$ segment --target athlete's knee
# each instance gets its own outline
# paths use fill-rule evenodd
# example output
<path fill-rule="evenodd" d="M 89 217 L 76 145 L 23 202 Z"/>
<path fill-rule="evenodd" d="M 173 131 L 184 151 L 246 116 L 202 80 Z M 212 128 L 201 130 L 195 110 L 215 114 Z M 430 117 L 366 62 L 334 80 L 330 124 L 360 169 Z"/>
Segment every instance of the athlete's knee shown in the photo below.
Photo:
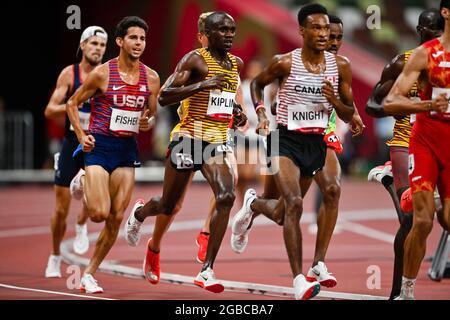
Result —
<path fill-rule="evenodd" d="M 104 222 L 108 217 L 110 213 L 107 211 L 99 207 L 100 208 L 89 208 L 88 211 L 89 216 L 92 222 L 99 223 Z"/>
<path fill-rule="evenodd" d="M 216 196 L 216 206 L 219 208 L 227 207 L 231 208 L 233 206 L 235 199 L 235 195 L 234 191 L 225 190 L 221 190 Z"/>
<path fill-rule="evenodd" d="M 332 202 L 334 203 L 338 201 L 340 197 L 341 192 L 341 188 L 339 184 L 340 183 L 334 182 L 325 187 L 324 201 L 327 202 Z"/>
<path fill-rule="evenodd" d="M 433 221 L 431 218 L 427 217 L 416 217 L 414 221 L 413 228 L 414 230 L 419 236 L 426 237 L 429 235 L 432 229 L 433 225 Z"/>
<path fill-rule="evenodd" d="M 285 198 L 286 208 L 286 213 L 288 216 L 292 216 L 294 214 L 299 214 L 302 212 L 303 208 L 303 200 L 301 196 L 299 195 L 290 195 Z"/>
<path fill-rule="evenodd" d="M 65 221 L 67 217 L 69 209 L 67 206 L 57 204 L 57 205 L 54 212 L 53 218 L 58 220 L 61 221 Z"/>

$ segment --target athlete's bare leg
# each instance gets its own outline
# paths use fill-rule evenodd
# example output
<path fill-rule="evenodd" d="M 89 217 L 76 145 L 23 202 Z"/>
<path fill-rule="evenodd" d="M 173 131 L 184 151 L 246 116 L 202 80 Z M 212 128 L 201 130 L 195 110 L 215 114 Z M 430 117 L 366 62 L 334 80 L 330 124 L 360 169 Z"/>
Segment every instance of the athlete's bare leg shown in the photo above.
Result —
<path fill-rule="evenodd" d="M 404 257 L 403 276 L 409 279 L 416 279 L 422 261 L 425 254 L 426 246 L 426 240 L 432 229 L 435 209 L 434 193 L 430 191 L 419 191 L 412 194 L 414 209 L 413 224 L 411 230 L 408 235 L 405 242 Z M 448 203 L 447 205 L 447 211 L 448 209 Z"/>
<path fill-rule="evenodd" d="M 205 261 L 202 268 L 202 271 L 206 270 L 208 267 L 212 268 L 228 225 L 229 215 L 235 199 L 235 187 L 233 169 L 228 159 L 219 155 L 208 160 L 202 167 L 202 172 L 212 189 L 215 197 L 216 209 L 211 219 L 210 228 L 210 234 Z"/>
<path fill-rule="evenodd" d="M 273 211 L 276 216 L 280 216 L 284 211 L 283 234 L 286 248 L 294 278 L 298 275 L 302 273 L 302 237 L 299 223 L 303 209 L 303 199 L 302 194 L 306 193 L 312 181 L 312 178 L 305 178 L 301 177 L 300 169 L 287 157 L 273 157 L 272 164 L 279 162 L 279 169 L 274 176 L 275 181 L 282 198 L 279 200 L 267 200 L 258 198 L 252 203 L 251 208 L 254 211 L 258 211 L 269 217 L 274 216 L 269 213 Z"/>
<path fill-rule="evenodd" d="M 53 247 L 52 252 L 53 255 L 60 255 L 60 245 L 64 236 L 66 229 L 66 220 L 69 210 L 71 199 L 70 192 L 69 188 L 55 185 L 54 187 L 56 199 L 56 207 L 51 219 L 52 243 Z"/>
<path fill-rule="evenodd" d="M 156 253 L 160 251 L 161 243 L 164 235 L 173 221 L 176 215 L 181 209 L 186 193 L 187 189 L 186 187 L 182 195 L 179 199 L 171 215 L 161 214 L 157 215 L 151 239 L 149 243 L 149 247 L 152 251 Z M 192 171 L 189 179 L 188 184 L 190 184 L 194 176 L 194 172 Z"/>
<path fill-rule="evenodd" d="M 121 167 L 113 171 L 107 180 L 103 177 L 108 176 L 106 171 L 101 175 L 103 179 L 100 184 L 103 187 L 108 187 L 108 192 L 107 193 L 110 206 L 108 210 L 110 212 L 105 221 L 105 225 L 98 238 L 94 252 L 89 264 L 85 271 L 86 274 L 94 274 L 103 260 L 110 250 L 117 238 L 119 231 L 120 225 L 122 221 L 124 212 L 128 206 L 131 198 L 135 182 L 134 178 L 135 174 L 135 168 Z M 91 166 L 86 168 L 87 183 L 89 181 L 89 177 L 92 176 L 92 172 L 88 173 Z M 98 168 L 98 166 L 92 166 L 95 172 L 101 172 Z M 108 204 L 103 204 L 101 208 L 106 208 Z M 85 196 L 89 191 L 90 190 L 85 190 Z"/>
<path fill-rule="evenodd" d="M 444 199 L 443 203 L 442 210 L 438 210 L 437 213 L 438 220 L 440 224 L 443 228 L 449 232 L 450 232 L 450 199 Z"/>
<path fill-rule="evenodd" d="M 341 188 L 340 184 L 341 176 L 341 168 L 335 151 L 327 147 L 326 159 L 324 168 L 314 178 L 320 189 L 323 195 L 323 201 L 320 207 L 317 219 L 318 229 L 316 240 L 315 253 L 314 259 L 312 264 L 313 268 L 320 261 L 324 261 L 326 254 L 337 220 L 339 203 Z"/>
<path fill-rule="evenodd" d="M 408 166 L 408 148 L 404 147 L 390 147 L 390 157 L 392 165 L 393 179 L 393 185 L 391 182 L 390 186 L 386 187 L 394 203 L 400 223 L 400 225 L 397 231 L 394 242 L 394 262 L 392 286 L 390 295 L 390 299 L 393 299 L 400 294 L 401 290 L 403 270 L 404 250 L 404 246 L 406 238 L 412 227 L 413 215 L 412 213 L 404 213 L 401 209 L 399 200 L 403 192 L 409 187 Z"/>
<path fill-rule="evenodd" d="M 203 226 L 201 232 L 210 234 L 210 225 L 211 219 L 216 209 L 215 195 L 214 197 L 213 195 L 210 201 L 210 205 L 208 214 L 207 218 L 206 218 Z M 231 166 L 233 171 L 235 187 L 236 187 L 239 182 L 238 179 L 238 167 L 236 158 L 234 154 L 230 152 L 226 154 L 226 158 L 227 158 Z"/>
<path fill-rule="evenodd" d="M 136 210 L 135 214 L 136 220 L 143 222 L 147 216 L 155 216 L 159 214 L 172 215 L 175 210 L 177 205 L 182 198 L 188 185 L 191 180 L 192 171 L 177 171 L 171 164 L 170 158 L 166 159 L 163 187 L 163 192 L 161 197 L 157 196 L 152 198 L 140 209 Z M 158 229 L 158 232 L 164 232 Z"/>

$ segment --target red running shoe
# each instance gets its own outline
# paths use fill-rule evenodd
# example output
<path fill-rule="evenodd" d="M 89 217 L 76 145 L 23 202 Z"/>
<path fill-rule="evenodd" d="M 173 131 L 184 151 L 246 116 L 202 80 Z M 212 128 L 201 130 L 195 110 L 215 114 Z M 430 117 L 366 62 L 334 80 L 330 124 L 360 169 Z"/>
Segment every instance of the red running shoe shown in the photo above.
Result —
<path fill-rule="evenodd" d="M 196 239 L 196 243 L 199 248 L 198 249 L 196 260 L 200 263 L 204 263 L 205 262 L 207 249 L 209 239 L 209 235 L 205 235 L 204 233 L 200 232 L 197 237 Z"/>
<path fill-rule="evenodd" d="M 149 247 L 150 239 L 147 244 L 147 250 L 143 265 L 143 270 L 146 280 L 152 284 L 156 284 L 159 283 L 160 279 L 160 252 L 156 253 L 152 251 Z"/>

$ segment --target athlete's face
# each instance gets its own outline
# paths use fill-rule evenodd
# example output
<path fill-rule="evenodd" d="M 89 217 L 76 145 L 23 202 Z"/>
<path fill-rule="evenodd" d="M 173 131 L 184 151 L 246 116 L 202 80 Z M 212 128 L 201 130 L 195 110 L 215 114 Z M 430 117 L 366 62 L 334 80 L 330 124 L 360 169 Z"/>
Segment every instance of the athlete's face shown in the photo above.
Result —
<path fill-rule="evenodd" d="M 307 17 L 304 27 L 300 25 L 300 33 L 303 37 L 304 41 L 304 45 L 314 50 L 323 51 L 327 49 L 328 44 L 328 40 L 330 32 L 330 26 L 328 16 L 324 14 L 312 14 Z"/>
<path fill-rule="evenodd" d="M 421 38 L 421 43 L 423 43 L 438 37 L 442 34 L 443 31 L 441 29 L 439 25 L 439 15 L 432 12 L 429 12 L 429 13 L 423 16 L 418 26 L 417 27 L 417 31 Z"/>
<path fill-rule="evenodd" d="M 337 54 L 342 44 L 343 36 L 343 28 L 342 24 L 330 23 L 330 32 L 327 51 L 328 51 L 334 54 Z"/>
<path fill-rule="evenodd" d="M 234 21 L 231 17 L 227 16 L 221 16 L 213 25 L 211 29 L 207 34 L 208 46 L 227 51 L 231 50 L 236 32 L 236 26 Z"/>
<path fill-rule="evenodd" d="M 106 48 L 106 41 L 104 38 L 97 36 L 92 36 L 80 44 L 80 47 L 83 53 L 83 55 L 87 62 L 92 65 L 96 65 L 100 64 L 103 58 Z"/>
<path fill-rule="evenodd" d="M 118 46 L 128 54 L 131 58 L 135 59 L 139 59 L 143 53 L 146 45 L 146 35 L 145 30 L 139 27 L 131 27 L 127 29 L 127 33 L 123 39 L 119 37 L 116 38 L 116 42 Z"/>

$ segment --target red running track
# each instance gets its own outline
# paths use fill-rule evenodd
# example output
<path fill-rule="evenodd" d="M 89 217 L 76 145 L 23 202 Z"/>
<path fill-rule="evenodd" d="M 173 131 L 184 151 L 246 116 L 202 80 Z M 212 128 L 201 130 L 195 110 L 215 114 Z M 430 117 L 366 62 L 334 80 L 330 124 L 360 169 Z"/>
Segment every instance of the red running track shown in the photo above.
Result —
<path fill-rule="evenodd" d="M 217 299 L 291 299 L 290 296 L 279 297 L 226 291 L 220 294 L 214 294 L 193 286 L 165 283 L 152 285 L 141 279 L 101 273 L 96 273 L 96 278 L 105 291 L 102 295 L 85 295 L 68 285 L 67 263 L 62 265 L 63 279 L 44 279 L 44 272 L 51 247 L 50 218 L 54 205 L 53 188 L 47 185 L 4 187 L 0 189 L 0 299 L 90 299 L 94 298 L 125 299 L 192 299 L 196 300 Z M 341 292 L 385 297 L 389 295 L 392 275 L 393 255 L 392 242 L 398 223 L 389 197 L 380 184 L 346 180 L 343 184 L 340 218 L 351 219 L 341 232 L 333 236 L 326 262 L 329 269 L 338 278 L 338 286 L 332 289 L 322 289 L 331 292 Z M 239 255 L 232 252 L 229 244 L 230 228 L 226 233 L 214 267 L 218 279 L 291 287 L 292 279 L 280 227 L 273 224 L 263 224 L 254 226 L 251 233 L 249 244 L 245 253 Z M 190 187 L 182 210 L 175 221 L 183 225 L 190 221 L 198 221 L 184 230 L 170 230 L 163 242 L 161 253 L 161 272 L 178 274 L 193 277 L 200 271 L 200 266 L 195 260 L 196 250 L 195 239 L 209 205 L 210 192 L 208 185 L 199 183 Z M 424 260 L 419 274 L 416 289 L 416 299 L 450 299 L 450 279 L 445 279 L 439 283 L 428 280 L 427 271 L 431 262 Z M 140 268 L 145 250 L 146 239 L 151 235 L 147 232 L 138 247 L 129 247 L 123 238 L 119 238 L 106 260 L 117 264 Z M 315 240 L 315 236 L 308 233 L 307 228 L 308 224 L 302 223 L 305 273 L 312 262 Z M 137 185 L 132 200 L 142 197 L 146 199 L 161 192 L 161 185 Z M 433 255 L 442 229 L 436 222 L 428 241 L 426 258 Z M 65 240 L 74 237 L 75 217 L 80 208 L 80 202 L 73 201 Z M 380 269 L 380 287 L 370 289 L 367 285 L 370 265 Z M 313 188 L 305 200 L 305 214 L 302 222 L 311 217 Z M 90 233 L 101 230 L 102 225 L 89 222 L 88 227 Z M 238 199 L 231 215 L 235 214 L 240 204 Z M 89 252 L 82 257 L 89 258 L 93 250 L 92 242 Z M 155 220 L 149 218 L 146 222 L 147 229 Z"/>

